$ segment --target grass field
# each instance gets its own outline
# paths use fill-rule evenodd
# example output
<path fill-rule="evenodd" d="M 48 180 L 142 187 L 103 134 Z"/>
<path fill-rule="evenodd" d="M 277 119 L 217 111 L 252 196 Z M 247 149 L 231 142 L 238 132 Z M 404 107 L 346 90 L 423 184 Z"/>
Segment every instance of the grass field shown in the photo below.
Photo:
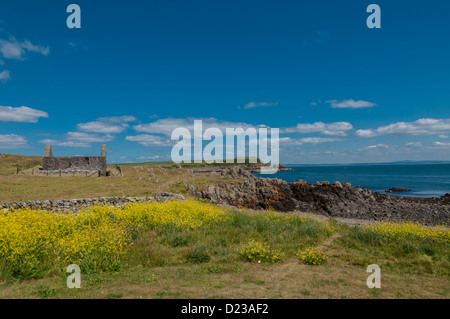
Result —
<path fill-rule="evenodd" d="M 76 214 L 58 214 L 28 210 L 17 213 L 0 212 L 0 298 L 450 298 L 450 233 L 448 228 L 426 228 L 419 225 L 407 224 L 351 226 L 309 215 L 283 214 L 269 211 L 259 212 L 230 209 L 194 201 L 164 203 L 131 204 L 122 208 L 94 207 Z M 124 177 L 43 176 L 15 174 L 17 164 L 23 166 L 35 163 L 40 157 L 9 155 L 0 159 L 0 202 L 28 200 L 118 196 L 145 196 L 168 190 L 180 193 L 184 191 L 183 181 L 200 187 L 217 182 L 217 178 L 212 176 L 195 176 L 187 170 L 160 167 L 155 164 L 122 166 Z M 79 263 L 82 273 L 82 289 L 68 289 L 66 283 L 66 267 L 71 263 Z M 381 266 L 381 289 L 367 289 L 367 268 L 371 263 Z M 318 253 L 305 260 L 301 258 L 308 248 L 316 249 Z"/>
<path fill-rule="evenodd" d="M 0 203 L 5 202 L 32 200 L 49 200 L 122 196 L 151 196 L 158 193 L 170 190 L 185 191 L 184 187 L 177 185 L 185 182 L 200 187 L 215 183 L 218 179 L 208 175 L 196 176 L 184 169 L 177 169 L 175 165 L 170 165 L 166 163 L 150 163 L 127 165 L 122 166 L 123 177 L 87 177 L 83 175 L 41 176 L 36 173 L 32 175 L 30 168 L 24 174 L 16 174 L 17 165 L 24 166 L 42 162 L 42 157 L 14 155 L 6 154 L 5 158 L 0 158 Z M 113 170 L 113 164 L 107 168 Z"/>
<path fill-rule="evenodd" d="M 450 270 L 449 250 L 450 234 L 448 229 L 430 229 L 415 225 L 348 226 L 332 220 L 328 221 L 302 215 L 230 210 L 203 203 L 190 201 L 179 203 L 155 204 L 136 204 L 122 208 L 93 208 L 73 222 L 56 222 L 50 214 L 39 223 L 20 223 L 20 213 L 0 218 L 3 232 L 0 236 L 0 244 L 11 249 L 3 251 L 0 260 L 0 298 L 448 298 Z M 67 289 L 65 265 L 73 262 L 80 264 L 82 271 L 82 289 Z M 377 264 L 382 268 L 381 289 L 367 289 L 367 266 L 371 264 Z M 308 264 L 298 256 L 310 246 L 319 250 L 326 259 L 317 265 Z M 31 247 L 25 239 L 30 233 L 40 234 Z M 83 229 L 96 236 L 83 236 Z M 57 245 L 59 239 L 68 245 Z M 17 235 L 13 238 L 8 236 L 12 231 Z"/>

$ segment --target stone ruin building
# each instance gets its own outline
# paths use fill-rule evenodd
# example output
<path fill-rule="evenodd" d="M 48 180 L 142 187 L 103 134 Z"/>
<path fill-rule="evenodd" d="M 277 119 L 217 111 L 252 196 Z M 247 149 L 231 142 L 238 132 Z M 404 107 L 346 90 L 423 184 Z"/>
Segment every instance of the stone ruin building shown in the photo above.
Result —
<path fill-rule="evenodd" d="M 106 145 L 101 145 L 101 156 L 86 156 L 64 157 L 54 157 L 52 151 L 51 145 L 46 145 L 45 148 L 43 160 L 43 168 L 39 173 L 44 174 L 97 174 L 100 176 L 105 176 L 107 167 L 106 156 Z"/>

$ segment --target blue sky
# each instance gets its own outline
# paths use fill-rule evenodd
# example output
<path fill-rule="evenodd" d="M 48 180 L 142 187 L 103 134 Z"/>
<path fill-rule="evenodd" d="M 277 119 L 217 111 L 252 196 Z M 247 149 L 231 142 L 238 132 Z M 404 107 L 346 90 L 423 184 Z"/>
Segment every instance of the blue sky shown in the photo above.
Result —
<path fill-rule="evenodd" d="M 108 162 L 125 162 L 169 160 L 171 150 L 170 133 L 175 127 L 192 125 L 194 119 L 203 119 L 210 127 L 258 127 L 262 125 L 280 129 L 280 163 L 331 163 L 382 162 L 402 160 L 449 160 L 450 152 L 450 4 L 446 1 L 384 1 L 380 0 L 312 1 L 202 1 L 166 1 L 2 0 L 0 4 L 0 153 L 42 155 L 45 143 L 52 143 L 55 156 L 99 154 L 102 143 L 108 144 Z M 371 2 L 381 6 L 382 29 L 368 29 L 366 8 Z M 81 6 L 81 29 L 68 29 L 66 8 L 71 2 Z"/>

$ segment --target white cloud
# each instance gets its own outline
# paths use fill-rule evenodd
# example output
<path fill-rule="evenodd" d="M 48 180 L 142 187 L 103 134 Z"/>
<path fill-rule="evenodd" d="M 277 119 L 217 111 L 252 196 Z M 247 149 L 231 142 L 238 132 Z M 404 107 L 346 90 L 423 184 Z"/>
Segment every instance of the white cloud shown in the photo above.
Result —
<path fill-rule="evenodd" d="M 210 128 L 219 128 L 225 134 L 227 128 L 241 128 L 246 129 L 251 127 L 256 128 L 268 127 L 264 125 L 250 125 L 252 124 L 234 122 L 220 121 L 214 118 L 192 118 L 190 117 L 186 119 L 179 119 L 173 118 L 161 119 L 151 123 L 144 124 L 140 124 L 133 127 L 137 132 L 147 133 L 154 134 L 162 134 L 170 137 L 174 129 L 182 127 L 183 128 L 187 128 L 192 134 L 194 131 L 194 120 L 202 120 L 202 124 L 203 130 Z"/>
<path fill-rule="evenodd" d="M 295 146 L 299 146 L 307 144 L 317 144 L 334 142 L 343 141 L 342 139 L 334 138 L 330 138 L 310 137 L 297 139 L 288 137 L 282 137 L 278 139 L 278 141 L 279 145 L 283 147 Z M 261 141 L 263 143 L 268 143 L 267 145 L 271 144 L 275 138 L 266 138 Z M 256 144 L 260 142 L 257 140 L 255 140 L 250 142 L 253 144 Z"/>
<path fill-rule="evenodd" d="M 440 147 L 446 147 L 444 148 L 450 147 L 450 143 L 436 142 L 433 144 Z"/>
<path fill-rule="evenodd" d="M 417 147 L 421 147 L 422 145 L 422 143 L 420 142 L 409 142 L 405 144 L 406 146 Z"/>
<path fill-rule="evenodd" d="M 27 40 L 21 42 L 16 40 L 13 36 L 9 36 L 8 40 L 0 38 L 0 58 L 16 60 L 22 61 L 25 60 L 28 53 L 33 52 L 41 54 L 45 56 L 49 54 L 50 50 L 48 46 L 36 45 Z M 10 70 L 5 70 L 0 73 L 0 82 L 4 83 L 10 79 Z M 5 64 L 3 60 L 0 60 L 0 66 Z M 0 27 L 0 33 L 5 33 Z"/>
<path fill-rule="evenodd" d="M 68 132 L 66 135 L 68 140 L 73 140 L 85 142 L 89 143 L 102 142 L 107 142 L 111 141 L 115 138 L 109 134 L 105 135 L 90 134 L 79 132 Z"/>
<path fill-rule="evenodd" d="M 169 119 L 164 119 L 158 120 L 154 122 L 145 124 L 140 124 L 133 127 L 137 132 L 150 133 L 162 134 L 168 136 L 170 136 L 173 130 L 179 127 L 183 127 L 187 128 L 192 131 L 193 129 L 193 121 L 189 121 L 185 119 L 167 118 Z"/>
<path fill-rule="evenodd" d="M 127 135 L 126 140 L 139 143 L 141 145 L 145 147 L 156 147 L 171 146 L 170 141 L 165 137 L 155 135 L 141 134 L 142 135 L 132 136 L 128 136 Z"/>
<path fill-rule="evenodd" d="M 129 127 L 128 122 L 133 122 L 138 120 L 133 116 L 121 116 L 119 117 L 101 117 L 96 121 L 85 123 L 81 123 L 77 125 L 77 128 L 82 131 L 86 132 L 101 133 L 108 134 L 121 133 Z"/>
<path fill-rule="evenodd" d="M 14 37 L 10 37 L 9 40 L 0 39 L 0 52 L 3 58 L 7 59 L 24 60 L 27 52 L 34 52 L 39 53 L 45 56 L 49 54 L 50 50 L 48 46 L 46 47 L 32 44 L 30 41 L 26 40 L 22 42 L 17 41 Z"/>
<path fill-rule="evenodd" d="M 139 160 L 153 160 L 158 159 L 161 157 L 158 155 L 154 155 L 156 156 L 143 156 L 136 158 Z"/>
<path fill-rule="evenodd" d="M 276 102 L 277 103 L 264 102 L 250 102 L 244 106 L 244 109 L 248 109 L 258 107 L 276 106 L 280 103 Z"/>
<path fill-rule="evenodd" d="M 25 41 L 21 43 L 22 48 L 23 48 L 30 52 L 36 52 L 46 56 L 50 53 L 50 50 L 48 46 L 46 47 L 38 45 L 33 45 L 30 41 L 26 40 Z"/>
<path fill-rule="evenodd" d="M 27 147 L 27 140 L 25 137 L 13 134 L 3 135 L 0 134 L 0 148 L 3 149 L 16 149 L 20 148 Z"/>
<path fill-rule="evenodd" d="M 342 141 L 342 139 L 332 138 L 325 138 L 313 137 L 309 137 L 307 138 L 303 138 L 299 139 L 300 142 L 304 144 L 317 144 L 331 142 Z"/>
<path fill-rule="evenodd" d="M 4 83 L 10 79 L 10 71 L 6 70 L 5 70 L 1 72 L 0 73 L 0 81 Z"/>
<path fill-rule="evenodd" d="M 49 139 L 44 140 L 38 141 L 43 144 L 50 144 L 56 146 L 73 147 L 86 148 L 91 146 L 90 144 L 81 142 L 69 141 L 64 141 Z"/>
<path fill-rule="evenodd" d="M 387 149 L 391 146 L 384 144 L 376 144 L 378 145 L 374 145 L 368 146 L 362 149 L 368 150 L 383 149 Z"/>
<path fill-rule="evenodd" d="M 113 136 L 108 134 L 106 135 L 91 134 L 79 132 L 69 132 L 65 135 L 63 140 L 59 140 L 49 139 L 39 141 L 40 143 L 45 144 L 50 144 L 58 146 L 73 147 L 78 147 L 82 148 L 91 147 L 93 143 L 102 143 L 111 142 L 114 138 Z"/>
<path fill-rule="evenodd" d="M 331 104 L 332 109 L 333 108 L 349 108 L 354 109 L 375 107 L 376 105 L 377 104 L 371 102 L 360 100 L 356 101 L 352 99 L 347 99 L 349 100 L 344 100 L 340 102 L 337 100 L 332 100 L 325 102 Z"/>
<path fill-rule="evenodd" d="M 322 122 L 316 122 L 311 124 L 304 124 L 300 123 L 295 127 L 281 129 L 279 133 L 298 133 L 302 134 L 315 133 L 319 133 L 324 135 L 335 136 L 345 136 L 348 134 L 345 132 L 352 130 L 353 128 L 352 124 L 345 122 L 326 123 Z"/>
<path fill-rule="evenodd" d="M 9 59 L 22 59 L 22 57 L 25 53 L 25 52 L 22 47 L 16 43 L 18 42 L 9 42 L 4 40 L 0 40 L 0 52 L 4 58 Z"/>
<path fill-rule="evenodd" d="M 120 133 L 124 131 L 128 126 L 129 125 L 115 125 L 115 124 L 96 121 L 93 122 L 83 123 L 78 124 L 77 127 L 80 130 L 85 132 L 106 133 Z"/>
<path fill-rule="evenodd" d="M 444 135 L 439 135 L 439 138 L 444 139 L 446 139 L 450 136 Z"/>
<path fill-rule="evenodd" d="M 20 122 L 37 123 L 39 118 L 43 117 L 44 118 L 48 118 L 48 113 L 43 111 L 37 110 L 27 107 L 23 106 L 19 108 L 15 108 L 8 106 L 0 106 L 0 122 Z"/>
<path fill-rule="evenodd" d="M 366 129 L 368 130 L 358 130 L 356 131 L 356 135 L 360 137 L 367 138 L 378 136 L 377 135 L 375 131 L 371 129 Z"/>
<path fill-rule="evenodd" d="M 98 121 L 114 123 L 126 123 L 133 122 L 137 121 L 136 117 L 129 115 L 124 115 L 126 116 L 121 116 L 105 117 L 101 117 L 97 119 Z"/>
<path fill-rule="evenodd" d="M 372 129 L 360 130 L 356 131 L 356 135 L 362 137 L 373 137 L 383 135 L 395 135 L 393 134 L 402 135 L 435 135 L 445 133 L 450 133 L 450 119 L 439 119 L 423 118 L 425 119 L 420 119 L 414 122 L 399 122 L 385 126 L 379 127 L 376 129 Z"/>

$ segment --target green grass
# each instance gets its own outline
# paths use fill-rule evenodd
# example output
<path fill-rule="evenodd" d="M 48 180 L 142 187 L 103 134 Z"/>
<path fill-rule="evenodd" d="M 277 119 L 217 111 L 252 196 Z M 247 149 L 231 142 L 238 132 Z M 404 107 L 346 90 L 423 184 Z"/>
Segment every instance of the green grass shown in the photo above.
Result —
<path fill-rule="evenodd" d="M 326 221 L 313 218 L 294 217 L 290 214 L 229 210 L 229 218 L 225 222 L 197 229 L 164 227 L 143 232 L 134 231 L 132 249 L 117 263 L 112 265 L 102 273 L 82 268 L 82 289 L 67 289 L 66 284 L 67 274 L 64 269 L 53 269 L 49 271 L 45 263 L 35 270 L 34 279 L 22 280 L 27 274 L 0 273 L 0 298 L 227 298 L 441 298 L 449 298 L 450 254 L 448 243 L 411 237 L 389 242 L 382 237 L 359 226 L 350 227 L 332 220 Z M 149 196 L 162 191 L 185 192 L 183 181 L 201 189 L 218 181 L 216 176 L 194 176 L 186 170 L 180 170 L 169 163 L 132 164 L 123 166 L 124 177 L 99 178 L 22 175 L 16 175 L 16 165 L 24 166 L 32 164 L 41 157 L 9 155 L 0 159 L 0 202 L 12 201 L 113 196 Z M 253 240 L 264 243 L 283 253 L 283 261 L 268 265 L 245 261 L 240 254 L 242 246 Z M 323 265 L 311 266 L 301 262 L 296 254 L 309 247 L 317 247 L 324 251 L 328 259 Z M 378 264 L 382 270 L 382 290 L 368 289 L 365 282 L 368 275 L 366 269 L 369 264 Z M 221 182 L 241 182 L 237 180 L 221 178 Z M 155 183 L 155 178 L 163 182 Z M 169 169 L 158 166 L 166 165 Z"/>
<path fill-rule="evenodd" d="M 36 287 L 36 293 L 39 297 L 43 298 L 47 298 L 55 294 L 56 293 L 55 289 L 51 289 L 48 285 L 44 285 L 42 284 Z"/>
<path fill-rule="evenodd" d="M 450 277 L 450 265 L 449 242 L 440 242 L 427 238 L 402 238 L 398 240 L 391 241 L 387 241 L 383 236 L 360 227 L 353 227 L 346 230 L 343 235 L 336 242 L 337 246 L 350 255 L 357 257 L 352 260 L 357 264 L 363 262 L 367 263 L 370 260 L 382 260 L 384 268 L 396 273 L 401 274 L 409 273 L 412 274 L 441 276 Z"/>
<path fill-rule="evenodd" d="M 407 240 L 389 243 L 359 226 L 350 227 L 332 220 L 326 221 L 286 214 L 229 210 L 229 217 L 225 222 L 194 229 L 164 227 L 141 233 L 137 236 L 130 252 L 121 260 L 120 267 L 112 268 L 105 272 L 86 272 L 82 269 L 82 289 L 69 289 L 64 286 L 67 274 L 62 271 L 45 275 L 40 279 L 19 281 L 7 276 L 0 284 L 0 298 L 24 297 L 29 298 L 188 298 L 449 298 L 449 244 L 411 238 Z M 283 261 L 273 264 L 261 264 L 245 261 L 240 255 L 241 248 L 251 240 L 266 243 L 285 254 Z M 308 247 L 318 247 L 329 257 L 324 265 L 308 266 L 295 255 Z M 380 265 L 382 272 L 382 290 L 373 291 L 365 286 L 367 266 L 374 263 Z"/>
<path fill-rule="evenodd" d="M 169 191 L 186 194 L 184 183 L 194 184 L 198 189 L 203 190 L 208 185 L 214 185 L 220 182 L 232 182 L 232 179 L 202 174 L 202 176 L 195 176 L 190 171 L 176 168 L 171 161 L 165 164 L 160 162 L 156 163 L 129 164 L 122 166 L 123 177 L 100 177 L 94 176 L 88 177 L 84 175 L 42 176 L 37 173 L 39 165 L 24 171 L 26 174 L 16 174 L 17 166 L 28 166 L 42 163 L 42 157 L 5 154 L 5 157 L 0 157 L 0 203 L 7 202 L 33 200 L 50 200 L 123 196 L 136 197 L 152 196 L 158 193 Z M 108 170 L 114 170 L 114 165 L 108 165 Z M 201 164 L 194 164 L 201 167 Z M 34 176 L 32 174 L 34 168 Z"/>
<path fill-rule="evenodd" d="M 127 163 L 119 164 L 117 165 L 124 166 L 136 165 L 143 166 L 162 166 L 166 168 L 176 168 L 179 166 L 186 169 L 197 168 L 211 167 L 228 166 L 232 166 L 237 164 L 249 166 L 255 164 L 260 164 L 262 163 L 259 158 L 255 159 L 255 158 L 246 157 L 244 158 L 235 158 L 229 163 L 225 161 L 222 163 L 208 163 L 203 160 L 202 163 L 184 163 L 176 164 L 171 161 L 154 162 L 132 163 Z"/>

